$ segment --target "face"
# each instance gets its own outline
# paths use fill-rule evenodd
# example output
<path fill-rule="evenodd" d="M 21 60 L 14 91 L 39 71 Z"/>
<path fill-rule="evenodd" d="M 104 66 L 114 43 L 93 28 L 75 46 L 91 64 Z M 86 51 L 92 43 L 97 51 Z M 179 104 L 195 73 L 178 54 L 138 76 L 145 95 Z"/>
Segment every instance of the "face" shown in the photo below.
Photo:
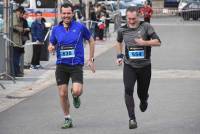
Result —
<path fill-rule="evenodd" d="M 37 12 L 36 17 L 37 20 L 41 20 L 42 16 L 42 14 L 38 13 Z"/>
<path fill-rule="evenodd" d="M 71 7 L 66 7 L 68 8 L 62 7 L 61 10 L 61 17 L 63 21 L 65 24 L 69 24 L 71 21 L 73 17 L 73 13 Z"/>
<path fill-rule="evenodd" d="M 22 13 L 20 11 L 16 11 L 16 15 L 19 17 L 22 17 Z"/>
<path fill-rule="evenodd" d="M 28 17 L 28 13 L 24 13 L 23 16 L 24 19 L 27 19 Z"/>
<path fill-rule="evenodd" d="M 129 12 L 128 10 L 127 15 L 127 22 L 130 27 L 132 27 L 136 26 L 139 21 L 139 16 L 138 18 L 137 12 Z"/>

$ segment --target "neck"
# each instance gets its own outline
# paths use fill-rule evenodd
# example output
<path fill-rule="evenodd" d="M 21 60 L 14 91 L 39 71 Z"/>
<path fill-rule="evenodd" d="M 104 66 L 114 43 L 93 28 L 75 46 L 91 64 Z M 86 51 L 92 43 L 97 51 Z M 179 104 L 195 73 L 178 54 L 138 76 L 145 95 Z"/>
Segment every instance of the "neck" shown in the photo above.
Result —
<path fill-rule="evenodd" d="M 68 32 L 70 24 L 71 23 L 64 23 L 63 21 L 63 25 L 64 27 Z"/>
<path fill-rule="evenodd" d="M 70 25 L 70 23 L 67 23 L 63 22 L 64 27 L 68 28 Z"/>

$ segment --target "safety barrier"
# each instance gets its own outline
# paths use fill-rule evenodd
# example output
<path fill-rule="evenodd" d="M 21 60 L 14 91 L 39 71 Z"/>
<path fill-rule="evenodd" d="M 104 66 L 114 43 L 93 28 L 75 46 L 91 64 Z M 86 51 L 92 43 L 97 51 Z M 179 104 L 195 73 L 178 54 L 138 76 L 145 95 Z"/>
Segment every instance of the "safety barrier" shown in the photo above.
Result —
<path fill-rule="evenodd" d="M 186 10 L 179 11 L 176 9 L 159 8 L 153 8 L 153 17 L 160 17 L 173 16 L 180 17 L 184 20 L 199 20 L 200 18 L 200 9 L 196 9 Z"/>

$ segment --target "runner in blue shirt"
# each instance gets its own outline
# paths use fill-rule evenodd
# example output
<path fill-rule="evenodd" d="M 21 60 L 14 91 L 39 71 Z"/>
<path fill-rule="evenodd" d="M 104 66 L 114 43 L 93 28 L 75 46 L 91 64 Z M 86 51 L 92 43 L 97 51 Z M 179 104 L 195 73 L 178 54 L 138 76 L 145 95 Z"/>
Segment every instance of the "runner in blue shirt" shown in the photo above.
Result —
<path fill-rule="evenodd" d="M 57 54 L 56 69 L 56 73 L 55 73 L 57 84 L 58 87 L 61 105 L 63 110 L 65 119 L 64 123 L 62 127 L 63 129 L 72 127 L 72 120 L 69 113 L 69 105 L 70 107 L 68 96 L 68 84 L 70 77 L 72 80 L 72 88 L 71 90 L 73 98 L 73 103 L 76 109 L 80 107 L 80 100 L 79 96 L 82 94 L 83 86 L 83 74 L 84 56 L 84 52 L 83 39 L 84 39 L 88 40 L 89 44 L 89 51 L 90 49 L 88 64 L 92 71 L 95 72 L 94 63 L 94 40 L 91 35 L 88 29 L 82 24 L 73 20 L 73 7 L 70 3 L 66 3 L 61 6 L 61 16 L 62 20 L 57 26 L 53 27 L 52 32 L 50 38 L 50 43 L 48 47 L 49 52 L 54 52 L 55 49 Z"/>

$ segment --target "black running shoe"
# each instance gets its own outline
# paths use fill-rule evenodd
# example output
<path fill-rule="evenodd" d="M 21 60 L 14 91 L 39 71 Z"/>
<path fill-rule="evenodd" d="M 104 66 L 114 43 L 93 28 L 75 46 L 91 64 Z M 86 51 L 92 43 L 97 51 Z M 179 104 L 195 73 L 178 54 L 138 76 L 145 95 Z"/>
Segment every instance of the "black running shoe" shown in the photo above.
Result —
<path fill-rule="evenodd" d="M 145 112 L 148 106 L 148 102 L 146 101 L 141 101 L 140 104 L 140 108 L 141 112 Z"/>
<path fill-rule="evenodd" d="M 135 119 L 130 119 L 129 122 L 129 129 L 133 129 L 137 128 L 137 123 Z"/>

